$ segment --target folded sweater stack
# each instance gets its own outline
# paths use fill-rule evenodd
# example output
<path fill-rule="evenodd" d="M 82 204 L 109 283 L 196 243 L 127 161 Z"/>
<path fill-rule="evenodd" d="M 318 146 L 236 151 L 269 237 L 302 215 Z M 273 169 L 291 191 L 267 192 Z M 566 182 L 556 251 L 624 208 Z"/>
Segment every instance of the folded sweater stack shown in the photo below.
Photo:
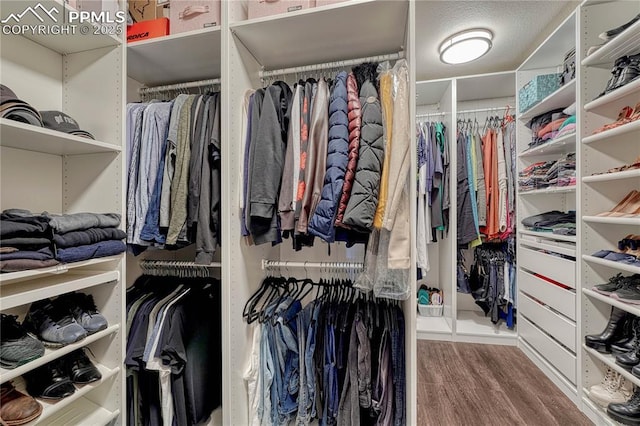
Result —
<path fill-rule="evenodd" d="M 32 215 L 29 211 L 13 209 L 6 210 L 0 214 L 0 272 L 11 272 L 55 266 L 59 263 L 55 258 L 52 245 L 52 232 L 49 222 L 49 218 L 43 215 Z"/>

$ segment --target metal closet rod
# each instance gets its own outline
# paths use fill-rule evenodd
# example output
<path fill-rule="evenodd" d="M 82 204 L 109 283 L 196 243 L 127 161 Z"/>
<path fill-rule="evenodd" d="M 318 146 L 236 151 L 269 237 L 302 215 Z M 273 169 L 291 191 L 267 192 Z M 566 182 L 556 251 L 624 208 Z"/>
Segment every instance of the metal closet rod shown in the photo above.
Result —
<path fill-rule="evenodd" d="M 151 260 L 147 259 L 140 262 L 140 268 L 171 268 L 175 267 L 186 268 L 221 268 L 221 262 L 214 262 L 207 264 L 196 264 L 195 262 L 187 261 L 160 260 Z"/>
<path fill-rule="evenodd" d="M 420 114 L 416 114 L 416 118 L 428 117 L 433 116 L 443 116 L 447 114 L 446 112 L 441 112 L 437 111 L 437 112 L 424 113 Z"/>
<path fill-rule="evenodd" d="M 321 70 L 349 67 L 350 66 L 358 65 L 365 62 L 379 62 L 395 60 L 404 58 L 404 50 L 396 53 L 346 60 L 330 62 L 318 64 L 287 68 L 271 70 L 265 70 L 263 69 L 259 71 L 259 77 L 262 78 L 299 73 L 306 73 Z"/>
<path fill-rule="evenodd" d="M 361 269 L 364 267 L 364 263 L 350 262 L 312 262 L 304 261 L 306 262 L 294 261 L 277 261 L 262 259 L 262 268 L 263 270 L 282 267 L 287 268 L 309 268 L 318 269 L 322 268 L 337 269 L 343 269 L 354 270 Z"/>
<path fill-rule="evenodd" d="M 220 83 L 220 78 L 211 79 L 188 82 L 178 83 L 169 85 L 165 85 L 150 87 L 143 87 L 138 90 L 138 93 L 141 95 L 152 93 L 174 90 L 217 85 L 221 84 Z"/>
<path fill-rule="evenodd" d="M 507 106 L 500 107 L 482 108 L 478 109 L 468 110 L 457 111 L 457 115 L 458 114 L 472 113 L 481 112 L 500 111 L 510 109 L 514 109 L 514 107 L 509 105 L 505 105 Z"/>

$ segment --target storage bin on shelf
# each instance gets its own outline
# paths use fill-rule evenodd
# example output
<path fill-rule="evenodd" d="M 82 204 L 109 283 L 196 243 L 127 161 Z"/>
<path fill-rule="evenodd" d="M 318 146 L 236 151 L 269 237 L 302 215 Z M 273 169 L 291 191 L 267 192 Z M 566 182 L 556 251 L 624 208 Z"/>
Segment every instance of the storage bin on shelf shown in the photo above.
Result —
<path fill-rule="evenodd" d="M 170 20 L 171 24 L 170 31 L 173 34 L 212 27 L 219 26 L 221 17 L 221 4 L 220 0 L 185 0 L 177 2 L 172 2 L 170 9 Z"/>
<path fill-rule="evenodd" d="M 519 90 L 518 95 L 519 101 L 520 113 L 523 113 L 530 109 L 552 93 L 556 91 L 560 86 L 561 74 L 554 73 L 552 74 L 546 74 L 537 76 L 530 81 L 523 87 Z"/>
<path fill-rule="evenodd" d="M 428 305 L 418 304 L 418 309 L 421 316 L 435 317 L 442 316 L 443 314 L 443 309 L 444 305 Z"/>

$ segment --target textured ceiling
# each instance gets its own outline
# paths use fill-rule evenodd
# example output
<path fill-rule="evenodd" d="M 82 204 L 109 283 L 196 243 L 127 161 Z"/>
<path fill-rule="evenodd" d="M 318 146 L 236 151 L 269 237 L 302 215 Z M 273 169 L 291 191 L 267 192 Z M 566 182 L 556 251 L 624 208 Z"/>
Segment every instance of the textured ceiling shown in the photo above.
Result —
<path fill-rule="evenodd" d="M 466 75 L 515 70 L 552 31 L 572 12 L 579 2 L 554 0 L 550 1 L 438 1 L 418 0 L 416 7 L 417 22 L 416 31 L 417 81 Z M 489 28 L 494 34 L 493 47 L 485 56 L 468 64 L 448 65 L 439 61 L 438 47 L 445 38 L 457 32 L 476 27 Z"/>

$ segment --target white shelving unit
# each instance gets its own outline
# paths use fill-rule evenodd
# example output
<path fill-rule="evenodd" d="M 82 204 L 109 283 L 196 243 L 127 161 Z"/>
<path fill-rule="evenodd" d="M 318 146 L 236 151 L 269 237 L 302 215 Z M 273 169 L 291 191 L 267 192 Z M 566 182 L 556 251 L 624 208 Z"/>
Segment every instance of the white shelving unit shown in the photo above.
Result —
<path fill-rule="evenodd" d="M 581 375 L 579 368 L 581 354 L 579 328 L 580 317 L 579 300 L 579 281 L 576 277 L 577 265 L 575 258 L 579 248 L 579 238 L 538 232 L 521 228 L 520 221 L 527 217 L 552 210 L 571 211 L 578 207 L 579 187 L 574 185 L 525 191 L 518 189 L 518 276 L 518 345 L 531 360 L 576 404 L 580 404 Z M 528 145 L 531 140 L 531 130 L 525 126 L 534 117 L 554 109 L 566 107 L 577 101 L 580 76 L 578 72 L 575 78 L 552 93 L 518 117 L 518 168 L 519 172 L 535 162 L 556 160 L 568 153 L 577 152 L 576 143 L 580 138 L 580 131 L 532 148 Z M 517 70 L 517 91 L 538 75 L 555 73 L 563 61 L 565 53 L 574 48 L 580 49 L 576 42 L 579 31 L 579 14 L 575 11 L 547 38 Z"/>
<path fill-rule="evenodd" d="M 74 34 L 46 35 L 42 34 L 2 35 L 0 42 L 0 71 L 2 82 L 37 110 L 59 110 L 73 117 L 82 129 L 94 134 L 96 141 L 4 119 L 0 119 L 0 209 L 23 208 L 38 213 L 114 212 L 124 215 L 124 144 L 125 53 L 122 36 L 82 34 L 78 31 Z M 0 275 L 0 311 L 15 315 L 22 321 L 32 302 L 78 290 L 92 295 L 98 308 L 108 321 L 109 327 L 78 342 L 56 350 L 46 349 L 44 356 L 11 370 L 0 369 L 0 383 L 13 380 L 20 389 L 21 375 L 82 347 L 89 347 L 103 376 L 101 381 L 82 387 L 72 396 L 54 404 L 43 402 L 44 410 L 41 416 L 30 424 L 124 424 L 120 416 L 125 398 L 124 379 L 122 372 L 125 336 L 121 329 L 123 322 L 125 264 L 121 255 L 36 270 L 9 273 Z M 38 7 L 51 12 L 59 19 L 69 11 L 60 0 L 42 0 Z M 2 2 L 3 17 L 22 12 L 27 4 L 20 2 Z M 36 18 L 26 14 L 21 24 Z M 125 26 L 120 26 L 119 33 L 126 32 Z"/>

